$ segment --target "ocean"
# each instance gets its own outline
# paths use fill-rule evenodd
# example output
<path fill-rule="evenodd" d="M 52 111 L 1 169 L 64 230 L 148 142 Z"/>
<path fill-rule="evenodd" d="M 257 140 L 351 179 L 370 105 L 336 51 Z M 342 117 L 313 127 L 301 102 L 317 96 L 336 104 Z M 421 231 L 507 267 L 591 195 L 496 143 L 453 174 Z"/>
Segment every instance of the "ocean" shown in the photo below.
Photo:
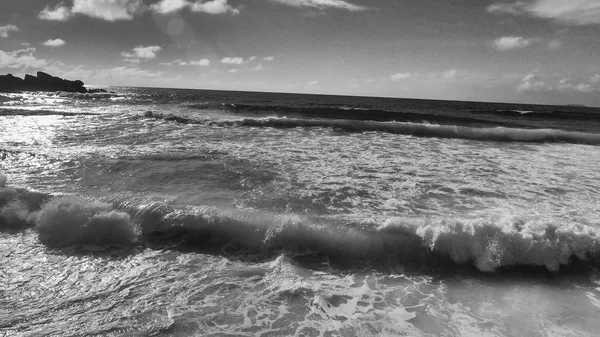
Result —
<path fill-rule="evenodd" d="M 120 87 L 108 87 L 109 93 L 17 93 L 0 95 L 0 336 L 598 336 L 600 323 L 600 108 L 335 96 Z"/>

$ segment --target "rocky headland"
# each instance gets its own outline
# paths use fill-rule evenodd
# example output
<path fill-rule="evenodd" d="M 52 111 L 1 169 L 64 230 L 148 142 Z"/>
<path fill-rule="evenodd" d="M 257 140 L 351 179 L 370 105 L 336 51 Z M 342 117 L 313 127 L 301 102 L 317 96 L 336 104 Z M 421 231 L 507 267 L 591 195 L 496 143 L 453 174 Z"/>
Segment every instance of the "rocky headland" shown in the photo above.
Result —
<path fill-rule="evenodd" d="M 0 75 L 0 92 L 40 91 L 57 91 L 82 93 L 105 92 L 107 91 L 101 89 L 89 90 L 84 87 L 84 83 L 80 80 L 68 80 L 53 76 L 40 71 L 41 72 L 37 72 L 37 76 L 27 74 L 23 79 L 12 75 L 13 74 Z"/>

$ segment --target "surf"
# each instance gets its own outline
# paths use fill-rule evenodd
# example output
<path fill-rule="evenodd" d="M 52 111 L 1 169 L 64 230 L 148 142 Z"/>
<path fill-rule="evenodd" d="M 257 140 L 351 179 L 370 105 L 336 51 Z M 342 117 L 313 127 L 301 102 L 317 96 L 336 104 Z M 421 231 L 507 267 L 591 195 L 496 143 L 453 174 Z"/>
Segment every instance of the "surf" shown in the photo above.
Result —
<path fill-rule="evenodd" d="M 167 204 L 126 198 L 112 200 L 95 200 L 79 196 L 50 195 L 25 189 L 6 186 L 6 178 L 0 180 L 0 231 L 33 229 L 41 243 L 54 247 L 82 244 L 117 246 L 169 246 L 173 244 L 193 250 L 211 249 L 220 251 L 228 247 L 242 254 L 272 256 L 288 251 L 323 255 L 334 261 L 394 261 L 398 263 L 435 265 L 449 262 L 459 265 L 469 264 L 482 272 L 494 272 L 503 268 L 518 267 L 543 268 L 555 272 L 577 260 L 589 265 L 597 265 L 600 260 L 600 235 L 595 228 L 583 225 L 555 223 L 511 216 L 501 217 L 495 216 L 472 218 L 392 217 L 382 223 L 333 221 L 326 218 L 238 209 L 227 210 L 209 206 L 174 207 Z"/>
<path fill-rule="evenodd" d="M 277 117 L 230 119 L 229 120 L 197 119 L 170 114 L 164 114 L 147 111 L 143 117 L 165 120 L 185 124 L 193 124 L 222 127 L 250 127 L 291 128 L 329 128 L 351 132 L 380 132 L 421 137 L 461 139 L 484 141 L 517 142 L 546 143 L 569 143 L 593 145 L 600 145 L 600 134 L 566 131 L 554 129 L 527 129 L 503 127 L 476 127 L 406 122 L 385 122 L 339 119 L 308 119 Z"/>

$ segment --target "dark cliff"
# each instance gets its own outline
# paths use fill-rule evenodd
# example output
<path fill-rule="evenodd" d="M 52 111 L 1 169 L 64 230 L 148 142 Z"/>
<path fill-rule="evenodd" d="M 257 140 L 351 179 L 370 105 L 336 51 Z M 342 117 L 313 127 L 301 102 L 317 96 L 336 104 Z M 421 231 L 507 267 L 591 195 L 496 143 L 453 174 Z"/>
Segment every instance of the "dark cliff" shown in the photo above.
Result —
<path fill-rule="evenodd" d="M 59 91 L 72 92 L 87 93 L 88 91 L 84 86 L 83 82 L 79 80 L 72 81 L 53 76 L 43 72 L 37 72 L 37 76 L 27 75 L 22 79 L 11 74 L 4 75 L 0 75 L 0 92 L 38 91 Z"/>

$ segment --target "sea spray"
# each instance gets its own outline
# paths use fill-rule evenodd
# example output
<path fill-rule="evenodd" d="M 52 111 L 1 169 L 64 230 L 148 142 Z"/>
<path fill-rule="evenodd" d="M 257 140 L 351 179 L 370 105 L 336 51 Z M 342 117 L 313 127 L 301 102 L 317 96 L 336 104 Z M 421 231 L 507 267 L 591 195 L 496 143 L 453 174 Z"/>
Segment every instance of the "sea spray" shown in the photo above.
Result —
<path fill-rule="evenodd" d="M 95 201 L 91 202 L 79 197 L 71 196 L 55 197 L 44 205 L 37 215 L 36 228 L 41 242 L 50 245 L 90 244 L 107 245 L 128 245 L 134 243 L 137 237 L 137 230 L 130 220 L 130 216 L 126 213 L 113 210 L 111 205 L 103 202 Z"/>
<path fill-rule="evenodd" d="M 6 177 L 0 174 L 0 230 L 10 230 L 23 229 L 34 225 L 37 213 L 43 203 L 50 197 L 46 194 L 19 188 L 6 187 Z"/>

